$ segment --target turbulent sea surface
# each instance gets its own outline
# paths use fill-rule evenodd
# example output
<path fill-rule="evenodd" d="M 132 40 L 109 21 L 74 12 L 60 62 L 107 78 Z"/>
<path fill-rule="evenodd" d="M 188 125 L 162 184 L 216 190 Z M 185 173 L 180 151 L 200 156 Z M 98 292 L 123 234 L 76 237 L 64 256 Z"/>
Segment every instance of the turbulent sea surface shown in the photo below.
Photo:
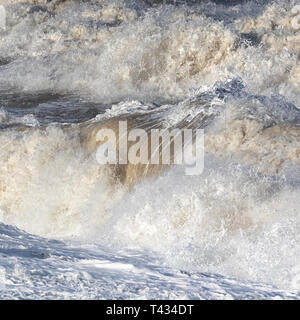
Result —
<path fill-rule="evenodd" d="M 0 299 L 7 299 L 267 299 L 300 299 L 300 30 L 295 27 L 297 0 L 192 0 L 188 1 L 130 0 L 0 0 Z M 204 128 L 204 170 L 201 175 L 187 176 L 182 165 L 156 169 L 135 165 L 125 165 L 120 168 L 100 165 L 95 156 L 97 131 L 101 128 L 116 130 L 116 124 L 120 119 L 129 121 L 131 127 L 149 130 L 153 128 Z"/>

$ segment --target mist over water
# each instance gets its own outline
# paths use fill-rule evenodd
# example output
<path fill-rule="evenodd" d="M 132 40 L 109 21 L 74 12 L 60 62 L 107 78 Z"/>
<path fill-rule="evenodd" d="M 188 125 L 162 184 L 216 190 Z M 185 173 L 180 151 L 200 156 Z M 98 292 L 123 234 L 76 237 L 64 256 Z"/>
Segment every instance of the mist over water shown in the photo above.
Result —
<path fill-rule="evenodd" d="M 300 255 L 300 212 L 299 208 L 300 176 L 300 31 L 295 30 L 291 22 L 295 15 L 291 11 L 298 1 L 162 1 L 104 0 L 86 1 L 0 0 L 6 11 L 6 25 L 0 32 L 0 221 L 39 236 L 102 246 L 113 252 L 127 248 L 155 254 L 168 266 L 191 272 L 209 272 L 244 280 L 270 284 L 286 290 L 300 291 L 294 280 L 299 275 Z M 115 124 L 127 118 L 134 128 L 197 128 L 205 130 L 205 169 L 200 176 L 185 176 L 183 167 L 175 166 L 149 174 L 138 166 L 125 166 L 119 175 L 112 167 L 99 165 L 96 160 L 96 132 L 107 127 L 116 130 Z"/>

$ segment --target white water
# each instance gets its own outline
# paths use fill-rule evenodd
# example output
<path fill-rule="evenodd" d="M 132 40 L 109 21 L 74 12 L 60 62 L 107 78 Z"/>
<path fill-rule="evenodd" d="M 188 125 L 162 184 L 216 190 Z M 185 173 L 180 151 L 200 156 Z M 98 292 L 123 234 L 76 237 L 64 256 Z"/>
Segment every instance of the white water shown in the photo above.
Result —
<path fill-rule="evenodd" d="M 252 2 L 225 4 L 204 1 L 187 5 L 151 5 L 146 1 L 74 1 L 53 1 L 45 7 L 33 6 L 30 2 L 2 1 L 7 13 L 6 30 L 0 30 L 0 161 L 0 297 L 5 298 L 191 298 L 202 299 L 299 298 L 300 250 L 299 170 L 300 166 L 299 32 L 291 27 L 292 9 L 297 1 Z M 145 179 L 130 190 L 119 182 L 108 168 L 99 166 L 93 153 L 86 149 L 82 140 L 82 128 L 110 119 L 134 114 L 144 116 L 149 123 L 154 120 L 167 126 L 174 126 L 184 120 L 205 128 L 205 170 L 201 176 L 184 176 L 184 168 L 174 167 L 156 177 Z M 93 118 L 96 111 L 87 114 L 83 121 L 77 110 L 89 110 L 93 104 L 108 105 L 109 109 Z M 66 95 L 66 99 L 43 97 L 45 93 Z M 74 96 L 80 97 L 76 109 Z"/>
<path fill-rule="evenodd" d="M 4 4 L 7 12 L 7 26 L 0 43 L 1 57 L 15 61 L 3 68 L 0 77 L 0 82 L 21 88 L 27 91 L 52 90 L 56 92 L 79 91 L 83 94 L 108 102 L 113 102 L 128 98 L 138 98 L 155 101 L 159 99 L 172 100 L 186 98 L 191 88 L 210 85 L 231 78 L 241 77 L 252 93 L 259 94 L 280 93 L 292 102 L 299 103 L 299 33 L 292 26 L 291 21 L 293 17 L 292 9 L 298 1 L 277 1 L 268 5 L 266 1 L 256 1 L 233 6 L 217 5 L 212 2 L 202 1 L 197 5 L 167 6 L 150 8 L 145 1 L 94 1 L 87 3 L 68 1 L 56 7 L 49 5 L 48 12 L 41 7 L 33 7 L 27 2 L 23 4 L 9 4 L 17 2 L 4 0 Z M 238 44 L 250 42 L 251 36 L 242 36 L 252 32 L 259 41 L 252 40 L 254 45 L 244 46 Z M 43 5 L 43 0 L 34 2 Z"/>

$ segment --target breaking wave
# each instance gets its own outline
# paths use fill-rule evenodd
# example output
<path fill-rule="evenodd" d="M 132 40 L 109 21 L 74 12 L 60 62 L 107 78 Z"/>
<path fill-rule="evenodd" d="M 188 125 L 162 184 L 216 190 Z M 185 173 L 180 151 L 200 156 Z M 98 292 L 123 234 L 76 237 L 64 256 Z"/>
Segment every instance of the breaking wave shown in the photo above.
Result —
<path fill-rule="evenodd" d="M 0 220 L 32 233 L 48 237 L 94 242 L 113 247 L 126 246 L 153 251 L 163 256 L 167 263 L 184 269 L 216 272 L 242 279 L 268 282 L 284 288 L 293 288 L 293 280 L 300 264 L 299 170 L 300 166 L 300 78 L 299 73 L 300 33 L 291 26 L 292 9 L 296 1 L 155 1 L 108 0 L 88 1 L 4 1 L 0 1 L 6 11 L 6 27 L 0 31 Z M 205 171 L 199 176 L 185 176 L 183 167 L 125 165 L 121 167 L 99 165 L 94 154 L 97 147 L 96 134 L 100 128 L 109 128 L 117 132 L 118 120 L 125 120 L 134 128 L 142 128 L 148 131 L 154 128 L 200 128 L 205 130 Z"/>

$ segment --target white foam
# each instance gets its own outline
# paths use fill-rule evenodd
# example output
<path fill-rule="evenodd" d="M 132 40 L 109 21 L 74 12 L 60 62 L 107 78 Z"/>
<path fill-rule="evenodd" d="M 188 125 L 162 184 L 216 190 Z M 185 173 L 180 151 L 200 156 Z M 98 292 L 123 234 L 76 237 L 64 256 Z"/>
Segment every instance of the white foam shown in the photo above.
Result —
<path fill-rule="evenodd" d="M 205 4 L 201 3 L 191 8 L 187 6 L 164 6 L 160 8 L 149 8 L 144 3 L 134 5 L 129 1 L 105 1 L 91 4 L 69 1 L 52 8 L 50 4 L 46 9 L 40 9 L 29 4 L 6 4 L 8 19 L 7 33 L 3 34 L 0 43 L 1 55 L 5 58 L 16 61 L 6 66 L 1 73 L 0 80 L 3 86 L 8 83 L 28 91 L 51 90 L 58 92 L 79 92 L 94 100 L 105 102 L 113 102 L 131 98 L 152 101 L 178 100 L 188 97 L 191 88 L 209 85 L 235 77 L 241 77 L 250 90 L 256 94 L 282 94 L 289 100 L 299 105 L 299 45 L 299 35 L 290 25 L 294 0 L 289 0 L 261 6 L 259 15 L 256 2 L 236 6 L 236 12 L 240 12 L 239 19 L 226 23 L 227 16 L 224 9 L 220 10 L 211 3 Z M 251 32 L 256 35 L 260 42 L 245 46 L 240 35 Z M 223 18 L 224 23 L 209 17 L 209 5 L 214 6 L 215 16 Z"/>
<path fill-rule="evenodd" d="M 157 178 L 143 181 L 130 192 L 113 179 L 110 170 L 99 167 L 94 156 L 85 150 L 80 139 L 80 126 L 60 127 L 54 124 L 42 129 L 34 116 L 16 117 L 1 109 L 0 124 L 11 128 L 0 131 L 0 181 L 1 221 L 42 236 L 93 242 L 113 248 L 125 246 L 154 251 L 177 269 L 214 272 L 238 278 L 263 282 L 294 290 L 300 262 L 299 249 L 299 184 L 294 169 L 299 159 L 299 44 L 299 35 L 290 27 L 291 9 L 297 1 L 291 0 L 261 5 L 257 10 L 255 1 L 232 8 L 239 13 L 235 20 L 226 19 L 225 10 L 219 10 L 213 2 L 190 6 L 166 6 L 150 7 L 144 2 L 137 4 L 131 1 L 101 1 L 90 3 L 73 1 L 44 3 L 46 7 L 34 7 L 31 2 L 14 1 L 0 1 L 6 11 L 6 30 L 0 30 L 0 86 L 3 93 L 9 87 L 29 93 L 40 91 L 78 94 L 93 101 L 115 104 L 110 110 L 91 121 L 95 122 L 132 113 L 147 115 L 160 110 L 160 120 L 172 127 L 187 117 L 190 121 L 197 117 L 213 119 L 228 110 L 226 121 L 216 120 L 207 125 L 207 150 L 217 156 L 208 155 L 204 175 L 193 177 L 183 176 L 181 168 L 174 168 Z M 137 271 L 128 263 L 96 259 L 94 268 L 127 271 Z M 27 269 L 17 265 L 10 270 L 12 278 L 23 279 L 30 287 L 33 283 Z M 236 90 L 214 83 L 237 78 L 241 79 L 247 89 Z M 66 274 L 63 283 L 80 282 L 78 272 Z M 259 40 L 255 43 L 246 43 L 241 40 L 252 32 Z M 233 160 L 253 164 L 253 172 L 244 166 L 231 164 Z M 153 104 L 140 101 L 169 102 L 160 108 Z M 273 176 L 264 176 L 261 172 L 265 166 Z M 210 13 L 206 8 L 216 8 L 215 15 Z M 177 297 L 186 297 L 185 292 L 179 292 Z M 87 270 L 91 262 L 87 259 Z"/>

